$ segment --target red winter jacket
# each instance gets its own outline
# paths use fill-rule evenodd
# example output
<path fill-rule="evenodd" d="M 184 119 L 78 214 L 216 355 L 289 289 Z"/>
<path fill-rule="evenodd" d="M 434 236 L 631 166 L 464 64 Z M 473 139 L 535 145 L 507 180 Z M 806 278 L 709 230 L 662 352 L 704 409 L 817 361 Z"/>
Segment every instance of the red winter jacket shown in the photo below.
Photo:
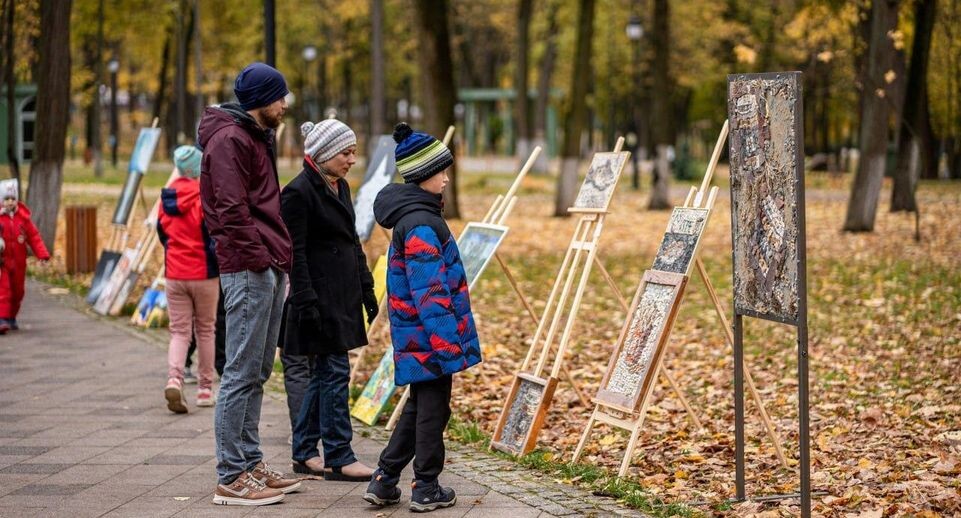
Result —
<path fill-rule="evenodd" d="M 168 279 L 181 280 L 202 280 L 218 276 L 218 267 L 213 244 L 204 222 L 200 198 L 200 183 L 190 178 L 180 177 L 162 190 L 157 225 L 157 229 L 161 242 L 165 248 L 165 275 Z"/>
<path fill-rule="evenodd" d="M 5 245 L 3 252 L 3 262 L 6 269 L 22 269 L 26 262 L 28 244 L 38 258 L 42 260 L 50 259 L 50 255 L 43 242 L 38 230 L 30 218 L 31 213 L 28 207 L 22 202 L 18 202 L 18 208 L 12 215 L 5 213 L 0 214 L 0 228 Z"/>
<path fill-rule="evenodd" d="M 200 185 L 205 220 L 214 240 L 221 273 L 233 273 L 246 270 L 261 272 L 270 267 L 289 273 L 292 260 L 291 240 L 281 217 L 279 183 L 273 146 L 274 132 L 259 127 L 252 117 L 235 104 L 229 104 L 206 108 L 198 129 L 199 143 L 203 150 Z"/>

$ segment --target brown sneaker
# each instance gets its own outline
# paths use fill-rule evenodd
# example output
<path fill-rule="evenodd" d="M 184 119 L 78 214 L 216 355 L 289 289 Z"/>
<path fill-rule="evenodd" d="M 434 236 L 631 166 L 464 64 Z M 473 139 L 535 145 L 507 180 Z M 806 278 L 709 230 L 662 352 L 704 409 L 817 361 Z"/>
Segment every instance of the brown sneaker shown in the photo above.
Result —
<path fill-rule="evenodd" d="M 293 479 L 285 478 L 282 473 L 271 468 L 264 462 L 259 462 L 250 473 L 252 477 L 269 488 L 279 490 L 285 494 L 294 492 L 300 489 L 302 482 L 298 479 Z"/>
<path fill-rule="evenodd" d="M 228 485 L 218 484 L 213 499 L 213 504 L 224 505 L 258 506 L 272 504 L 282 501 L 285 493 L 277 489 L 269 488 L 248 473 L 242 473 L 235 481 Z"/>

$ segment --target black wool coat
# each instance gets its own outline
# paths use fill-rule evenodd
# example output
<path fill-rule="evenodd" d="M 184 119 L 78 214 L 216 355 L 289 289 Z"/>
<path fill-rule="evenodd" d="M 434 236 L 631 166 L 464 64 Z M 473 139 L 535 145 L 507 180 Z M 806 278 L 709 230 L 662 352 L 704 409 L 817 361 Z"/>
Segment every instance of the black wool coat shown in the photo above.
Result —
<path fill-rule="evenodd" d="M 293 247 L 293 261 L 290 276 L 290 291 L 285 306 L 284 327 L 281 337 L 286 354 L 307 355 L 340 353 L 368 344 L 364 322 L 363 293 L 368 292 L 373 296 L 374 282 L 355 229 L 355 220 L 348 183 L 344 179 L 337 180 L 339 193 L 335 194 L 311 164 L 305 163 L 302 172 L 284 188 L 281 194 L 281 214 L 290 234 Z M 303 315 L 308 307 L 316 307 L 320 315 L 320 329 Z"/>

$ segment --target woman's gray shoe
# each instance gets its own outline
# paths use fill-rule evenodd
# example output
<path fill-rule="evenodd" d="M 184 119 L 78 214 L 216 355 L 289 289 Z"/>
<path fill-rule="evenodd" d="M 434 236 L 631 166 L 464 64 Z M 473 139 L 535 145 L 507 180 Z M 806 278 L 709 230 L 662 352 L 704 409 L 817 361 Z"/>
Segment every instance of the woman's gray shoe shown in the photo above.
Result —
<path fill-rule="evenodd" d="M 399 503 L 401 495 L 401 490 L 397 487 L 398 477 L 388 477 L 382 470 L 378 469 L 374 474 L 363 497 L 364 500 L 374 505 L 382 507 Z"/>
<path fill-rule="evenodd" d="M 429 483 L 415 480 L 412 484 L 412 491 L 411 500 L 409 508 L 412 512 L 429 512 L 441 508 L 446 508 L 455 505 L 456 501 L 454 489 L 441 487 L 437 481 Z"/>

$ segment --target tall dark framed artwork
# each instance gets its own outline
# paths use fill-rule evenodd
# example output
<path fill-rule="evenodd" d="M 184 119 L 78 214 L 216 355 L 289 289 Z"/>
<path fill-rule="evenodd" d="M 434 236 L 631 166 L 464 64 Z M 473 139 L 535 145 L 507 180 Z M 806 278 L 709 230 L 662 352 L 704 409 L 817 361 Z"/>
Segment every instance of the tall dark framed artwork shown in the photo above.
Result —
<path fill-rule="evenodd" d="M 803 188 L 803 151 L 801 143 L 799 73 L 778 73 L 737 76 L 729 78 L 728 112 L 731 123 L 729 146 L 731 173 L 732 220 L 735 308 L 739 313 L 789 323 L 796 323 L 799 315 L 799 217 L 798 190 Z"/>

